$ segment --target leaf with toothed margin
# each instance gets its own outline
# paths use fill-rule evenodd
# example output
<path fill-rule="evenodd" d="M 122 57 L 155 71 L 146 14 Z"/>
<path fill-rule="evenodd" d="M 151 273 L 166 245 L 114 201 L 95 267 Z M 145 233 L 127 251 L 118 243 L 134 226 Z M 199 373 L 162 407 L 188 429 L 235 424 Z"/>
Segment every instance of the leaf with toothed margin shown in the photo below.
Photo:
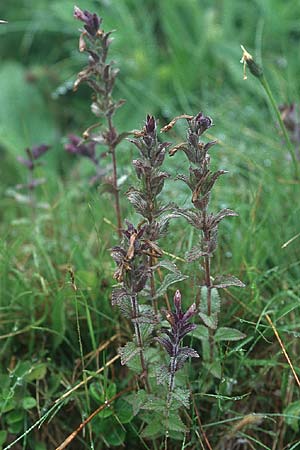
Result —
<path fill-rule="evenodd" d="M 177 207 L 174 211 L 174 217 L 181 217 L 185 218 L 187 222 L 197 229 L 202 229 L 203 225 L 202 214 L 200 211 L 196 210 L 191 210 L 179 208 Z"/>
<path fill-rule="evenodd" d="M 138 190 L 134 188 L 130 188 L 127 192 L 126 194 L 129 200 L 136 210 L 139 213 L 144 216 L 148 211 L 148 205 L 147 201 L 144 196 L 143 193 Z"/>
<path fill-rule="evenodd" d="M 169 369 L 166 365 L 160 365 L 156 370 L 156 376 L 157 384 L 167 384 L 170 376 Z"/>
<path fill-rule="evenodd" d="M 199 316 L 203 321 L 207 327 L 212 329 L 216 329 L 218 324 L 218 316 L 220 309 L 221 304 L 220 299 L 217 288 L 210 288 L 211 294 L 211 308 L 210 315 L 208 315 L 208 289 L 206 286 L 202 286 L 201 291 L 201 299 Z"/>
<path fill-rule="evenodd" d="M 137 415 L 147 400 L 148 396 L 148 395 L 145 390 L 141 389 L 138 390 L 138 391 L 131 394 L 125 397 L 126 402 L 127 402 L 131 405 L 132 405 L 134 415 Z"/>
<path fill-rule="evenodd" d="M 121 363 L 122 365 L 126 365 L 131 358 L 138 354 L 139 350 L 139 349 L 135 343 L 131 341 L 129 342 L 127 342 L 125 346 L 119 348 L 119 352 L 121 359 Z"/>
<path fill-rule="evenodd" d="M 187 389 L 186 389 L 179 387 L 175 387 L 172 397 L 174 397 L 173 398 L 172 404 L 174 400 L 179 403 L 178 407 L 183 406 L 189 409 L 190 397 L 190 391 Z"/>
<path fill-rule="evenodd" d="M 176 365 L 176 371 L 181 369 L 184 365 L 186 361 L 189 357 L 199 358 L 199 354 L 193 349 L 188 347 L 181 347 L 178 352 L 176 360 L 177 360 Z"/>
<path fill-rule="evenodd" d="M 166 426 L 169 430 L 173 431 L 182 432 L 187 432 L 186 427 L 183 422 L 179 415 L 178 411 L 170 411 L 169 417 L 167 421 L 166 419 Z"/>
<path fill-rule="evenodd" d="M 192 248 L 189 252 L 187 252 L 185 256 L 188 262 L 192 262 L 202 257 L 210 255 L 208 253 L 203 251 L 200 245 L 197 245 L 193 247 Z"/>
<path fill-rule="evenodd" d="M 225 217 L 234 216 L 238 216 L 238 214 L 232 210 L 228 209 L 222 209 L 218 214 L 214 215 L 212 223 L 213 228 L 214 227 L 219 224 L 219 222 L 225 218 Z"/>
<path fill-rule="evenodd" d="M 225 276 L 217 276 L 214 281 L 214 288 L 225 288 L 233 286 L 240 287 L 245 287 L 245 284 L 237 278 L 233 276 L 229 275 Z"/>
<path fill-rule="evenodd" d="M 168 260 L 160 260 L 156 265 L 152 266 L 152 269 L 156 270 L 158 268 L 164 268 L 168 270 L 173 273 L 178 273 L 179 271 L 179 270 L 176 265 L 172 262 Z"/>
<path fill-rule="evenodd" d="M 115 287 L 117 288 L 113 288 L 112 293 L 111 302 L 113 306 L 118 305 L 119 305 L 125 300 L 130 297 L 129 296 L 128 293 L 125 288 L 121 287 Z"/>
<path fill-rule="evenodd" d="M 155 299 L 161 297 L 167 290 L 172 284 L 182 281 L 188 278 L 188 276 L 182 274 L 179 271 L 177 272 L 166 275 L 160 286 L 157 290 L 156 295 L 152 298 Z"/>

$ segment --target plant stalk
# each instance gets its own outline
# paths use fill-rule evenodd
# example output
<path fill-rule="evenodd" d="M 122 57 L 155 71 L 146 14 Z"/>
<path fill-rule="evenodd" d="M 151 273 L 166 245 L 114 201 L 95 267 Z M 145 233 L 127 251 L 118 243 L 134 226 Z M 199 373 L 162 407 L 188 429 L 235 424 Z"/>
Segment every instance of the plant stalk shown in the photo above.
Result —
<path fill-rule="evenodd" d="M 142 337 L 140 327 L 138 322 L 139 314 L 139 307 L 138 302 L 137 295 L 132 295 L 131 298 L 132 316 L 135 334 L 136 336 L 137 342 L 139 349 L 140 360 L 142 369 L 142 374 L 141 378 L 142 378 L 148 393 L 151 391 L 148 378 L 148 372 L 147 367 L 144 356 L 144 349 Z"/>

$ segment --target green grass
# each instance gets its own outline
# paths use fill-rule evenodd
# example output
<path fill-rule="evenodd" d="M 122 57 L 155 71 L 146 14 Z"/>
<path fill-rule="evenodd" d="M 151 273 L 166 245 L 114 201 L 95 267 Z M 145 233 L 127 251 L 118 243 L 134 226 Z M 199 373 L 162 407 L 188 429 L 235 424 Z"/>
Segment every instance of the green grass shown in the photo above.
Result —
<path fill-rule="evenodd" d="M 234 326 L 247 335 L 244 340 L 220 346 L 222 374 L 220 379 L 213 378 L 200 361 L 193 362 L 188 373 L 203 429 L 199 428 L 195 411 L 192 407 L 183 418 L 190 430 L 184 446 L 174 439 L 172 448 L 206 448 L 204 432 L 213 449 L 237 448 L 238 439 L 246 439 L 245 448 L 267 449 L 300 448 L 299 433 L 300 404 L 299 389 L 266 314 L 270 317 L 299 377 L 300 267 L 299 237 L 282 249 L 283 244 L 299 233 L 299 184 L 293 181 L 293 167 L 265 95 L 256 79 L 250 76 L 243 82 L 240 45 L 244 44 L 262 63 L 277 103 L 299 102 L 299 10 L 297 1 L 270 0 L 261 2 L 175 0 L 136 2 L 129 0 L 105 2 L 87 0 L 77 6 L 95 10 L 104 16 L 104 29 L 115 28 L 114 57 L 121 69 L 116 95 L 128 100 L 116 118 L 121 129 L 140 129 L 147 112 L 157 115 L 162 125 L 180 112 L 195 113 L 200 110 L 213 117 L 215 126 L 209 134 L 221 142 L 212 151 L 213 166 L 230 170 L 217 184 L 212 201 L 213 211 L 225 206 L 238 211 L 239 217 L 226 219 L 220 227 L 219 248 L 213 264 L 213 273 L 233 273 L 247 285 L 244 290 L 230 289 L 222 297 L 221 326 Z M 114 267 L 108 250 L 119 242 L 113 226 L 115 222 L 109 193 L 88 186 L 90 165 L 68 157 L 63 150 L 63 139 L 70 132 L 80 133 L 94 121 L 89 109 L 90 92 L 83 87 L 74 95 L 66 84 L 82 66 L 82 59 L 76 50 L 78 25 L 72 18 L 73 2 L 31 0 L 0 5 L 0 18 L 8 20 L 9 25 L 1 25 L 0 110 L 1 198 L 0 241 L 0 448 L 9 448 L 11 442 L 22 436 L 13 448 L 42 450 L 56 447 L 107 398 L 135 384 L 133 376 L 114 359 L 118 347 L 129 339 L 132 333 L 131 326 L 109 305 Z M 129 405 L 120 398 L 111 409 L 102 411 L 69 447 L 78 449 L 115 447 L 160 449 L 161 442 L 142 437 L 143 420 L 133 416 Z M 38 193 L 39 201 L 49 203 L 49 209 L 38 211 L 34 220 L 30 210 L 7 195 L 7 190 L 26 178 L 15 158 L 24 148 L 42 142 L 52 143 L 53 149 L 44 157 L 45 165 L 38 170 L 48 179 Z M 171 233 L 162 247 L 181 259 L 197 238 L 180 218 L 170 224 Z M 120 174 L 128 177 L 121 189 L 124 193 L 134 178 L 130 162 L 138 153 L 126 142 L 119 150 Z M 177 259 L 178 267 L 191 278 L 179 284 L 187 306 L 194 300 L 197 264 L 188 265 Z M 189 205 L 189 195 L 180 182 L 169 180 L 164 195 L 182 205 Z M 180 154 L 167 160 L 166 169 L 174 175 L 185 171 L 186 159 Z M 122 217 L 136 218 L 123 194 Z M 179 142 L 184 129 L 179 126 L 171 136 Z M 85 390 L 83 383 L 67 397 L 62 396 L 90 376 Z M 70 267 L 74 273 L 77 290 L 72 287 Z M 194 347 L 201 353 L 201 342 L 194 339 Z"/>

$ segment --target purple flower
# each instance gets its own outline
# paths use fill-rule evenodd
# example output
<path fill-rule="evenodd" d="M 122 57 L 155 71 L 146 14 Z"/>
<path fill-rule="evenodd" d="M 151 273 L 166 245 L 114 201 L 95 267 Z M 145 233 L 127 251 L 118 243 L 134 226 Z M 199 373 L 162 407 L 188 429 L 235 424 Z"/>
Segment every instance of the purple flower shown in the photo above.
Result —
<path fill-rule="evenodd" d="M 179 290 L 177 290 L 174 297 L 174 302 L 175 312 L 168 312 L 167 319 L 171 326 L 171 330 L 166 330 L 165 332 L 166 336 L 157 338 L 157 340 L 165 349 L 171 358 L 175 358 L 175 364 L 172 370 L 176 371 L 181 368 L 188 357 L 199 357 L 198 353 L 194 349 L 187 347 L 180 347 L 181 342 L 184 337 L 185 336 L 196 328 L 196 324 L 189 323 L 189 320 L 196 314 L 196 306 L 194 302 L 185 313 L 182 310 L 181 295 Z"/>
<path fill-rule="evenodd" d="M 146 120 L 145 125 L 145 129 L 148 134 L 149 132 L 149 134 L 154 132 L 156 128 L 156 122 L 154 117 L 148 114 Z"/>
<path fill-rule="evenodd" d="M 47 152 L 50 147 L 50 146 L 43 144 L 40 145 L 32 148 L 31 152 L 33 159 L 37 159 L 45 153 Z"/>
<path fill-rule="evenodd" d="M 200 112 L 191 120 L 193 120 L 197 133 L 198 131 L 198 135 L 202 134 L 209 128 L 213 125 L 213 123 L 212 119 L 208 116 L 203 116 L 202 112 Z"/>
<path fill-rule="evenodd" d="M 50 147 L 49 145 L 41 144 L 41 145 L 33 147 L 32 149 L 28 148 L 25 149 L 26 152 L 28 156 L 28 160 L 20 156 L 17 157 L 17 160 L 22 164 L 32 171 L 36 165 L 37 164 L 33 161 L 38 159 L 46 152 L 47 152 Z"/>
<path fill-rule="evenodd" d="M 96 164 L 97 164 L 97 160 L 95 152 L 96 143 L 91 141 L 87 143 L 83 142 L 81 137 L 72 134 L 68 136 L 69 140 L 69 143 L 64 146 L 65 150 L 70 153 L 72 154 L 76 154 L 90 159 Z"/>
<path fill-rule="evenodd" d="M 102 19 L 98 17 L 96 13 L 90 13 L 90 12 L 86 10 L 82 11 L 81 9 L 76 6 L 74 8 L 74 17 L 79 20 L 80 20 L 85 23 L 84 27 L 87 32 L 92 36 L 96 35 L 99 29 Z"/>

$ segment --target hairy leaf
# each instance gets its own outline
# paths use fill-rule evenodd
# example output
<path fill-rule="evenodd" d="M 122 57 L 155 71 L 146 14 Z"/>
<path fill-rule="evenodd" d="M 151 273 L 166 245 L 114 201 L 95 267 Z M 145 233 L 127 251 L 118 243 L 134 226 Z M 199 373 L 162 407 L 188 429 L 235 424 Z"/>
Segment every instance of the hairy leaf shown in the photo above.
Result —
<path fill-rule="evenodd" d="M 166 276 L 160 286 L 157 290 L 156 294 L 154 297 L 154 299 L 161 297 L 167 290 L 172 284 L 182 281 L 188 278 L 188 276 L 182 274 L 178 270 L 178 272 L 173 273 L 166 275 Z"/>
<path fill-rule="evenodd" d="M 215 278 L 214 285 L 215 288 L 226 288 L 231 286 L 244 287 L 245 287 L 245 284 L 237 278 L 233 276 L 229 275 L 225 276 L 218 276 Z"/>
<path fill-rule="evenodd" d="M 181 347 L 177 355 L 176 367 L 176 371 L 181 369 L 183 366 L 186 360 L 190 357 L 194 357 L 199 358 L 199 354 L 193 349 L 188 347 Z"/>
<path fill-rule="evenodd" d="M 136 210 L 139 213 L 143 216 L 147 216 L 148 212 L 148 206 L 147 201 L 144 196 L 142 192 L 134 188 L 130 188 L 126 194 L 129 200 Z"/>
<path fill-rule="evenodd" d="M 210 288 L 211 306 L 211 314 L 218 314 L 220 311 L 220 306 L 221 304 L 220 299 L 217 288 Z M 209 291 L 207 287 L 202 285 L 201 290 L 201 297 L 200 312 L 206 314 L 208 314 L 208 297 Z"/>
<path fill-rule="evenodd" d="M 236 341 L 242 339 L 246 337 L 246 335 L 238 330 L 233 328 L 224 327 L 220 327 L 216 332 L 214 338 L 216 342 L 219 341 Z"/>
<path fill-rule="evenodd" d="M 178 216 L 176 217 L 182 217 L 186 219 L 188 223 L 195 227 L 197 229 L 201 230 L 203 226 L 202 214 L 200 211 L 194 210 L 190 210 L 179 208 L 175 208 L 177 209 L 173 212 Z"/>
<path fill-rule="evenodd" d="M 218 316 L 216 313 L 212 314 L 209 317 L 207 314 L 199 312 L 199 316 L 203 321 L 207 327 L 215 330 L 217 328 L 218 322 Z"/>
<path fill-rule="evenodd" d="M 137 415 L 138 413 L 145 403 L 147 401 L 148 395 L 145 390 L 141 389 L 138 390 L 138 391 L 128 395 L 125 399 L 128 403 L 132 405 L 134 415 Z"/>
<path fill-rule="evenodd" d="M 119 353 L 121 357 L 121 364 L 123 365 L 127 364 L 129 360 L 135 356 L 139 352 L 139 348 L 137 346 L 134 342 L 130 341 L 131 342 L 127 342 L 125 346 L 119 348 Z"/>
<path fill-rule="evenodd" d="M 208 329 L 206 326 L 202 325 L 198 325 L 196 329 L 193 331 L 192 336 L 197 339 L 205 341 L 208 341 L 209 337 L 209 334 Z"/>
<path fill-rule="evenodd" d="M 166 365 L 162 365 L 158 367 L 156 371 L 156 375 L 157 383 L 160 384 L 164 384 L 168 382 L 170 373 L 169 374 L 169 369 Z"/>
<path fill-rule="evenodd" d="M 208 256 L 208 253 L 202 250 L 201 246 L 199 245 L 197 245 L 193 247 L 192 248 L 189 252 L 187 252 L 185 256 L 188 262 L 192 262 L 204 256 Z"/>
<path fill-rule="evenodd" d="M 120 305 L 123 301 L 124 300 L 128 299 L 129 296 L 128 293 L 125 288 L 121 287 L 114 287 L 112 291 L 112 295 L 111 302 L 113 306 L 118 305 Z"/>
<path fill-rule="evenodd" d="M 167 427 L 168 425 L 169 430 L 180 432 L 186 432 L 186 427 L 182 421 L 177 411 L 170 411 L 169 417 L 167 422 L 166 425 Z"/>
<path fill-rule="evenodd" d="M 173 400 L 176 400 L 174 401 L 179 402 L 179 406 L 181 406 L 181 405 L 187 408 L 189 408 L 190 392 L 188 389 L 185 389 L 180 387 L 176 387 L 173 392 Z"/>
<path fill-rule="evenodd" d="M 147 424 L 147 425 L 144 429 L 141 434 L 142 437 L 149 438 L 153 439 L 153 438 L 161 435 L 164 434 L 165 430 L 160 416 L 154 415 L 152 412 L 152 416 L 153 420 Z"/>
<path fill-rule="evenodd" d="M 232 210 L 228 209 L 222 209 L 218 214 L 214 215 L 213 222 L 213 226 L 214 226 L 218 225 L 220 221 L 226 217 L 231 216 L 238 216 L 238 214 Z"/>
<path fill-rule="evenodd" d="M 148 395 L 147 401 L 141 406 L 141 409 L 149 410 L 164 411 L 165 411 L 166 407 L 166 402 L 164 398 L 159 398 L 154 396 L 156 395 Z"/>

